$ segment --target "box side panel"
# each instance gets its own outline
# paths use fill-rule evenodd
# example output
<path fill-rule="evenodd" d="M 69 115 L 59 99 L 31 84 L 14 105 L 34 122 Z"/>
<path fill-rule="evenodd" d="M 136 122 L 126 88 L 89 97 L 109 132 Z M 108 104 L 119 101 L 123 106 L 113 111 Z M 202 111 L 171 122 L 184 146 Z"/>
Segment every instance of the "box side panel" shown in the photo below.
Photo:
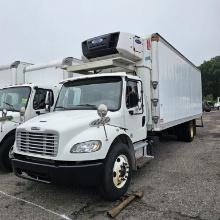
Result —
<path fill-rule="evenodd" d="M 69 76 L 68 72 L 59 68 L 51 67 L 52 68 L 48 68 L 36 70 L 29 72 L 25 72 L 25 83 L 31 83 L 44 85 L 55 85 L 57 84 L 64 79 L 69 77 Z"/>
<path fill-rule="evenodd" d="M 160 109 L 159 122 L 159 126 L 161 130 L 175 125 L 181 123 L 185 120 L 186 121 L 195 116 L 196 117 L 202 113 L 202 103 L 201 80 L 201 75 L 200 71 L 191 64 L 184 59 L 175 51 L 164 43 L 159 41 L 158 44 L 158 58 L 159 88 L 159 105 Z"/>
<path fill-rule="evenodd" d="M 143 92 L 145 104 L 144 102 L 144 104 L 146 112 L 146 121 L 147 129 L 151 131 L 152 129 L 152 114 L 151 99 L 152 95 L 151 92 L 152 70 L 152 60 L 151 55 L 152 57 L 151 46 L 151 38 L 147 37 L 149 38 L 144 39 L 143 42 L 144 51 L 143 58 L 142 60 L 136 63 L 137 69 L 137 75 L 141 78 L 143 87 L 144 94 Z"/>
<path fill-rule="evenodd" d="M 5 86 L 13 85 L 13 74 L 12 69 L 6 69 L 8 70 L 4 70 L 0 71 L 0 88 L 7 87 Z"/>
<path fill-rule="evenodd" d="M 151 101 L 151 73 L 150 69 L 144 68 L 139 68 L 138 75 L 141 79 L 143 84 L 143 88 L 144 94 L 143 92 L 145 102 L 144 104 L 146 111 L 146 124 L 148 128 L 148 130 L 151 130 L 152 128 L 152 118 Z"/>
<path fill-rule="evenodd" d="M 30 65 L 26 63 L 20 63 L 17 68 L 14 68 L 13 70 L 15 74 L 15 84 L 21 84 L 25 83 L 24 74 L 24 70 L 27 65 Z"/>

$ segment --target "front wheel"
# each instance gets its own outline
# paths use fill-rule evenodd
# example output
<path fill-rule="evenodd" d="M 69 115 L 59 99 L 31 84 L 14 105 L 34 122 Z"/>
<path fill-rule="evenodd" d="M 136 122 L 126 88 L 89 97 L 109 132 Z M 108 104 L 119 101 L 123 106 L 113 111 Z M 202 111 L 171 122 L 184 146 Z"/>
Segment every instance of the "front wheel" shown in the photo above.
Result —
<path fill-rule="evenodd" d="M 7 172 L 11 172 L 12 170 L 11 159 L 10 161 L 9 155 L 10 151 L 14 144 L 15 140 L 15 139 L 14 135 L 10 135 L 12 136 L 7 137 L 0 146 L 0 167 L 3 171 Z"/>
<path fill-rule="evenodd" d="M 105 161 L 102 180 L 100 187 L 101 193 L 103 197 L 107 199 L 112 201 L 118 199 L 126 193 L 130 184 L 132 172 L 131 158 L 128 146 L 122 143 L 118 143 L 113 146 L 113 147 L 108 154 Z"/>

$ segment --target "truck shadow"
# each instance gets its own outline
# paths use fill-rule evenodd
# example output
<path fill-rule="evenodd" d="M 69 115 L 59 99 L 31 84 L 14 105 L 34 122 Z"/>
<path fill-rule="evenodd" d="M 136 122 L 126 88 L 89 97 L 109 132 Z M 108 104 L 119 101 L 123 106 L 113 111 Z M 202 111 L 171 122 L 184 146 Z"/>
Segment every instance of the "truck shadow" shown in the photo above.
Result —
<path fill-rule="evenodd" d="M 110 209 L 114 202 L 107 201 L 100 197 L 98 187 L 93 187 L 76 185 L 70 186 L 72 185 L 48 185 L 40 183 L 25 181 L 25 184 L 18 184 L 17 191 L 13 196 L 25 197 L 26 200 L 42 206 L 46 208 L 51 210 L 55 210 L 59 213 L 64 214 L 72 219 L 90 219 L 98 216 L 107 218 L 106 212 Z M 62 213 L 64 209 L 67 213 Z"/>
<path fill-rule="evenodd" d="M 3 175 L 1 176 L 6 175 L 7 175 L 13 172 L 7 172 L 0 170 L 0 175 Z"/>
<path fill-rule="evenodd" d="M 161 171 L 161 167 L 168 162 L 167 161 L 167 160 L 172 159 L 176 156 L 181 149 L 182 148 L 186 147 L 186 145 L 190 143 L 188 143 L 180 141 L 178 141 L 176 136 L 172 135 L 168 135 L 160 137 L 155 137 L 153 138 L 154 144 L 153 151 L 154 159 L 150 161 L 146 164 L 140 169 L 133 173 L 133 182 L 137 181 L 138 180 L 143 180 L 141 179 L 144 175 L 144 178 L 152 173 L 159 172 Z"/>
<path fill-rule="evenodd" d="M 11 195 L 27 200 L 51 210 L 56 210 L 61 213 L 65 210 L 65 214 L 74 219 L 87 219 L 100 217 L 101 218 L 107 218 L 106 212 L 117 202 L 110 202 L 105 200 L 100 196 L 99 191 L 97 187 L 92 187 L 77 185 L 50 185 L 39 183 L 29 181 L 20 179 L 10 174 L 9 178 L 14 182 Z M 134 173 L 132 183 L 129 192 L 142 189 L 139 184 L 134 184 L 134 182 L 143 182 L 143 177 L 145 180 L 145 175 L 149 176 L 152 170 L 158 170 L 159 162 L 164 159 L 171 154 L 175 154 L 175 150 L 176 150 L 180 147 L 178 142 L 175 137 L 171 136 L 168 136 L 160 138 L 155 138 L 154 152 L 156 160 L 152 160 L 149 164 L 147 164 L 141 169 Z M 8 175 L 1 171 L 0 172 L 1 178 Z M 143 184 L 147 185 L 146 183 Z"/>

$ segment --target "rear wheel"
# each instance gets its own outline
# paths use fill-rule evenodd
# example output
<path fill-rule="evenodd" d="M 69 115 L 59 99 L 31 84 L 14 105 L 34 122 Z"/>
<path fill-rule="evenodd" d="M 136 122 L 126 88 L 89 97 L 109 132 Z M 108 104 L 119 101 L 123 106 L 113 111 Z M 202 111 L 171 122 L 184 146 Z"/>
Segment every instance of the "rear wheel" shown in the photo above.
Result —
<path fill-rule="evenodd" d="M 194 135 L 195 137 L 197 132 L 196 127 L 196 120 L 193 120 L 193 127 L 194 131 Z"/>
<path fill-rule="evenodd" d="M 132 172 L 131 159 L 130 153 L 127 146 L 125 144 L 121 143 L 116 143 L 108 154 L 105 161 L 103 174 L 102 181 L 100 186 L 100 190 L 103 197 L 109 200 L 114 200 L 118 199 L 125 194 L 129 186 L 131 179 Z"/>
<path fill-rule="evenodd" d="M 190 142 L 193 141 L 196 131 L 196 129 L 194 121 L 188 121 L 190 122 L 186 122 L 178 126 L 177 125 L 176 132 L 177 136 L 180 141 Z"/>
<path fill-rule="evenodd" d="M 11 158 L 10 160 L 9 155 L 10 151 L 14 144 L 15 140 L 15 136 L 14 135 L 10 135 L 12 136 L 7 137 L 0 146 L 0 167 L 3 171 L 12 172 L 12 171 Z"/>

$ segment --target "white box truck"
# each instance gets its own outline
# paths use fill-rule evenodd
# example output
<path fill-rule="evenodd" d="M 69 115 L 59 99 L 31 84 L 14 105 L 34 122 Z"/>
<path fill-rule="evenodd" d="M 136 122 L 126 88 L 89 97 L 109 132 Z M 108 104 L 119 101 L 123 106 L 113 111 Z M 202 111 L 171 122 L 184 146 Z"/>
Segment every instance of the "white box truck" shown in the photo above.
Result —
<path fill-rule="evenodd" d="M 26 66 L 30 65 L 30 63 L 23 62 L 19 61 L 15 61 L 9 64 L 4 65 L 0 65 L 0 88 L 5 87 L 10 85 L 14 85 L 24 83 L 23 78 L 23 72 Z"/>
<path fill-rule="evenodd" d="M 67 70 L 62 69 L 67 66 L 78 64 L 81 62 L 80 60 L 72 57 L 67 57 L 62 59 L 53 61 L 47 63 L 31 65 L 32 66 L 27 66 L 24 70 L 24 82 L 27 83 L 33 83 L 37 84 L 40 83 L 40 84 L 44 83 L 52 85 L 56 85 L 61 81 L 64 79 L 74 77 L 80 74 L 69 72 L 65 71 Z"/>
<path fill-rule="evenodd" d="M 220 97 L 217 97 L 217 101 L 214 105 L 215 108 L 219 110 L 220 110 Z"/>
<path fill-rule="evenodd" d="M 152 143 L 151 136 L 167 129 L 173 130 L 180 140 L 191 142 L 196 134 L 196 126 L 195 119 L 200 118 L 202 113 L 201 73 L 193 64 L 162 37 L 158 34 L 153 34 L 146 38 L 141 38 L 135 35 L 119 32 L 115 32 L 87 40 L 82 43 L 82 49 L 84 57 L 84 63 L 66 68 L 70 71 L 85 74 L 85 76 L 65 80 L 61 83 L 62 87 L 55 107 L 54 112 L 32 119 L 18 127 L 12 160 L 14 173 L 19 177 L 44 183 L 77 182 L 84 184 L 99 184 L 101 194 L 107 199 L 114 200 L 123 195 L 127 190 L 131 180 L 132 172 L 154 157 L 152 153 Z"/>
<path fill-rule="evenodd" d="M 6 87 L 0 89 L 0 109 L 1 113 L 0 122 L 0 167 L 2 170 L 9 171 L 11 170 L 11 163 L 9 157 L 9 152 L 13 144 L 14 144 L 16 127 L 20 124 L 38 115 L 47 113 L 50 109 L 46 109 L 47 100 L 48 102 L 49 100 L 52 110 L 55 104 L 60 87 L 58 84 L 59 81 L 67 78 L 73 75 L 73 73 L 69 73 L 61 68 L 69 66 L 80 61 L 69 57 L 55 62 L 51 62 L 44 64 L 29 65 L 25 63 L 17 61 L 10 65 L 4 67 L 0 73 L 0 74 L 4 81 L 1 80 L 1 84 Z"/>

